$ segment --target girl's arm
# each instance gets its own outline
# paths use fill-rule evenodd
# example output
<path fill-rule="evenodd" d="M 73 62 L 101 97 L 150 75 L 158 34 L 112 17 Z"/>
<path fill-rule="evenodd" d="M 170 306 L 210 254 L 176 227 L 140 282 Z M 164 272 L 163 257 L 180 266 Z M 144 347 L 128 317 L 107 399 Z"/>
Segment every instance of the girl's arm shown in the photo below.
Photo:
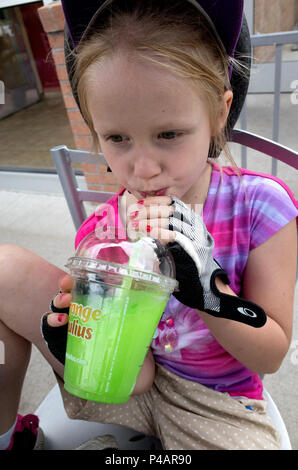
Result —
<path fill-rule="evenodd" d="M 200 316 L 220 344 L 233 356 L 249 369 L 259 374 L 277 372 L 289 348 L 292 334 L 292 323 L 297 257 L 297 234 L 296 221 L 294 220 L 277 232 L 268 240 L 250 252 L 245 270 L 243 282 L 243 297 L 261 306 L 267 314 L 267 323 L 262 327 L 257 329 L 241 323 L 221 318 L 216 318 L 204 312 L 199 311 Z M 234 294 L 230 288 L 217 277 L 216 282 L 218 289 L 225 293 Z"/>
<path fill-rule="evenodd" d="M 131 395 L 136 395 L 145 393 L 145 392 L 149 391 L 153 383 L 155 375 L 155 363 L 151 349 L 149 348 L 139 375 L 134 389 Z"/>

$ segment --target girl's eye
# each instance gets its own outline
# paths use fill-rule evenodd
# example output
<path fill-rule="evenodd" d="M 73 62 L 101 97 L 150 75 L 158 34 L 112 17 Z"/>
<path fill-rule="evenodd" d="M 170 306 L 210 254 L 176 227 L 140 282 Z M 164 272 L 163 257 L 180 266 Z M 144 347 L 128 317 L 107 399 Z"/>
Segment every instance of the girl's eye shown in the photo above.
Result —
<path fill-rule="evenodd" d="M 174 139 L 180 135 L 181 135 L 181 132 L 173 131 L 165 131 L 167 132 L 163 132 L 158 135 L 158 138 L 164 139 L 166 140 L 170 140 Z"/>
<path fill-rule="evenodd" d="M 122 135 L 112 135 L 110 136 L 109 136 L 108 140 L 110 140 L 114 143 L 121 143 L 125 140 L 124 139 Z"/>

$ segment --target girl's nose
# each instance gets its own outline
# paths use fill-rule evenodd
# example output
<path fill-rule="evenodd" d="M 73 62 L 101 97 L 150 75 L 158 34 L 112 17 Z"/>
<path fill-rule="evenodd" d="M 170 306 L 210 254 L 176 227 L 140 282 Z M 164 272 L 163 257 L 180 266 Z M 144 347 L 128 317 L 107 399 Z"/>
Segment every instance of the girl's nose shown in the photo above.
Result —
<path fill-rule="evenodd" d="M 142 155 L 137 158 L 134 164 L 134 173 L 136 177 L 143 179 L 150 179 L 160 174 L 161 172 L 161 168 L 159 163 L 153 158 L 149 156 Z"/>

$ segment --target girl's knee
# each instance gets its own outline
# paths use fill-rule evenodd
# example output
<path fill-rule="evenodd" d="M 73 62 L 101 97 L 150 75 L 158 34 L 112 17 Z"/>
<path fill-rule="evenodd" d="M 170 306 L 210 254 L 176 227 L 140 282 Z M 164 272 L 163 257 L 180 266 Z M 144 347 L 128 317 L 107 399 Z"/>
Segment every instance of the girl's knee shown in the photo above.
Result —
<path fill-rule="evenodd" d="M 0 244 L 0 279 L 2 286 L 4 281 L 9 281 L 12 275 L 15 280 L 17 276 L 23 272 L 22 268 L 30 263 L 30 256 L 31 252 L 23 247 L 17 245 L 7 244 Z"/>
<path fill-rule="evenodd" d="M 12 262 L 17 262 L 21 263 L 23 261 L 22 260 L 30 258 L 30 255 L 34 256 L 33 255 L 30 251 L 23 247 L 17 245 L 9 244 L 0 244 L 0 262 L 2 266 L 5 262 L 8 267 Z"/>
<path fill-rule="evenodd" d="M 37 278 L 41 276 L 46 279 L 47 277 L 55 279 L 59 276 L 63 275 L 64 272 L 41 257 L 33 252 L 21 246 L 9 244 L 2 244 L 0 247 L 0 280 L 6 279 L 10 280 L 11 276 L 14 281 L 18 280 L 22 281 L 22 278 L 29 282 L 30 276 L 33 278 Z"/>
<path fill-rule="evenodd" d="M 29 250 L 20 246 L 19 245 L 0 245 L 0 289 L 3 294 L 2 306 L 1 311 L 5 314 L 10 315 L 14 310 L 15 304 L 23 311 L 22 315 L 29 314 L 31 319 L 35 315 L 39 316 L 48 309 L 50 301 L 59 289 L 59 278 L 65 273 L 58 268 Z"/>

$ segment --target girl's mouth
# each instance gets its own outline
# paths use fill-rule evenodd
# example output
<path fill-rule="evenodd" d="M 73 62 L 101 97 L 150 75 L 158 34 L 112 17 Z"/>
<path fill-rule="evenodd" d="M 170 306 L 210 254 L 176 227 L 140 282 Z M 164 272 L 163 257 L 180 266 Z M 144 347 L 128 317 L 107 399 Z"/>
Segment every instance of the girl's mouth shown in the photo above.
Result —
<path fill-rule="evenodd" d="M 156 191 L 142 192 L 139 193 L 145 198 L 149 196 L 162 196 L 166 195 L 167 191 L 167 188 L 163 188 Z"/>

